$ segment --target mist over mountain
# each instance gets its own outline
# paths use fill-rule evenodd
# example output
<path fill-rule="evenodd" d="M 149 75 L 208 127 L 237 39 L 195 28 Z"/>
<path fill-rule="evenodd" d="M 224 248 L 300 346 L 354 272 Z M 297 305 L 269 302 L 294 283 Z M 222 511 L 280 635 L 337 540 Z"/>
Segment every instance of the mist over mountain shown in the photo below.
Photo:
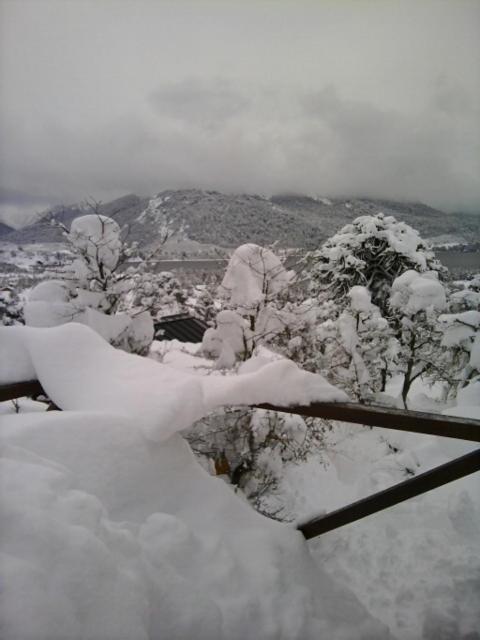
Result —
<path fill-rule="evenodd" d="M 332 198 L 285 194 L 268 198 L 249 194 L 233 195 L 195 189 L 181 190 L 164 190 L 152 198 L 131 194 L 99 206 L 98 212 L 112 217 L 124 228 L 129 240 L 138 242 L 141 248 L 153 247 L 158 241 L 158 232 L 163 221 L 167 220 L 177 229 L 183 228 L 183 236 L 202 245 L 214 245 L 227 248 L 251 241 L 265 246 L 276 242 L 283 247 L 315 248 L 341 227 L 360 215 L 383 213 L 394 216 L 416 228 L 424 238 L 451 237 L 471 243 L 480 241 L 480 219 L 477 215 L 464 213 L 450 214 L 423 204 L 361 198 Z M 2 240 L 19 244 L 32 243 L 63 242 L 61 229 L 51 224 L 51 217 L 69 228 L 73 219 L 92 210 L 84 204 L 75 204 L 64 207 L 57 207 L 43 213 L 41 220 L 17 230 L 3 229 Z"/>

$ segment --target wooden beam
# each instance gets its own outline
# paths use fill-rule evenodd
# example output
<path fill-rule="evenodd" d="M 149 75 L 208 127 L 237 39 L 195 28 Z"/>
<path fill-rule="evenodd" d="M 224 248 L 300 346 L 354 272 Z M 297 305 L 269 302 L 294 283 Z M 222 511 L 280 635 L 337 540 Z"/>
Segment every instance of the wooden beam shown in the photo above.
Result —
<path fill-rule="evenodd" d="M 401 502 L 473 473 L 480 470 L 480 449 L 477 450 L 410 479 L 337 510 L 304 523 L 300 523 L 296 526 L 303 534 L 306 539 L 310 539 L 395 505 Z"/>
<path fill-rule="evenodd" d="M 364 425 L 381 427 L 391 429 L 459 439 L 480 442 L 480 420 L 467 419 L 428 413 L 422 412 L 364 405 L 353 403 L 330 403 L 316 403 L 306 406 L 281 407 L 268 404 L 261 404 L 254 407 L 273 411 L 284 412 L 304 416 L 335 420 Z"/>

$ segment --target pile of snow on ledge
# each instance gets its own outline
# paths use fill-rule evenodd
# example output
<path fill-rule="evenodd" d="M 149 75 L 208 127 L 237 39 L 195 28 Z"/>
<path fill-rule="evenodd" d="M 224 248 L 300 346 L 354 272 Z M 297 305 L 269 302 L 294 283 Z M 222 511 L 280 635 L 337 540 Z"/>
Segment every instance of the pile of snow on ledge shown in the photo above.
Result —
<path fill-rule="evenodd" d="M 7 327 L 0 328 L 0 360 L 4 363 L 0 372 L 0 382 L 10 382 L 37 377 L 54 403 L 63 410 L 86 410 L 106 412 L 132 418 L 147 438 L 157 441 L 165 440 L 173 433 L 185 429 L 217 407 L 227 404 L 246 405 L 268 402 L 285 406 L 296 404 L 309 404 L 314 401 L 341 401 L 347 398 L 345 394 L 331 385 L 321 377 L 301 370 L 292 361 L 282 360 L 268 364 L 257 370 L 239 375 L 203 378 L 114 348 L 90 328 L 80 324 L 70 323 L 53 328 Z"/>

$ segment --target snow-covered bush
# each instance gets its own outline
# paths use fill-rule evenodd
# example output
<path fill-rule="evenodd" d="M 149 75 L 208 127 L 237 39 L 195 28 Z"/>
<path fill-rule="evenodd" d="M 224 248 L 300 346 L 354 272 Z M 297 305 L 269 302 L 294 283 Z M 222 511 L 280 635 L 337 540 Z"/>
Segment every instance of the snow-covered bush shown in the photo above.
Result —
<path fill-rule="evenodd" d="M 279 489 L 286 466 L 290 464 L 299 464 L 313 455 L 319 456 L 324 437 L 325 427 L 321 421 L 303 418 L 299 416 L 259 409 L 250 411 L 234 408 L 229 408 L 218 411 L 199 422 L 187 434 L 187 439 L 196 454 L 206 461 L 216 475 L 224 476 L 243 493 L 256 510 L 270 517 L 281 520 L 293 519 L 294 509 L 292 497 L 283 490 L 280 494 Z"/>
<path fill-rule="evenodd" d="M 17 290 L 9 286 L 5 286 L 0 289 L 0 324 L 8 326 L 16 324 L 23 324 L 23 317 L 22 302 L 18 294 Z"/>
<path fill-rule="evenodd" d="M 306 260 L 313 293 L 335 299 L 340 305 L 346 301 L 348 293 L 354 285 L 364 286 L 370 291 L 372 302 L 379 307 L 382 314 L 385 318 L 389 312 L 388 300 L 392 283 L 399 275 L 408 270 L 415 270 L 421 272 L 433 270 L 441 274 L 444 270 L 426 243 L 414 229 L 405 223 L 381 214 L 360 216 L 326 241 L 322 248 L 307 255 Z"/>

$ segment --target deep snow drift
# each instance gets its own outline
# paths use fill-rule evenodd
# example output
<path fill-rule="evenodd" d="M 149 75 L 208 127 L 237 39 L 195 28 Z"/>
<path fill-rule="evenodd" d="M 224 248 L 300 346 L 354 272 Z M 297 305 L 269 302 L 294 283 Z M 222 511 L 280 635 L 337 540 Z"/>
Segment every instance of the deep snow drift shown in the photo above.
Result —
<path fill-rule="evenodd" d="M 177 431 L 198 415 L 221 402 L 281 401 L 278 389 L 266 382 L 287 375 L 290 391 L 284 402 L 305 402 L 311 399 L 343 399 L 343 395 L 315 376 L 309 376 L 284 361 L 229 379 L 206 380 L 115 350 L 85 326 L 67 325 L 53 329 L 28 329 L 0 330 L 0 348 L 17 380 L 35 374 L 63 412 L 31 412 L 1 416 L 3 455 L 1 462 L 2 510 L 2 635 L 6 640 L 101 639 L 121 640 L 255 638 L 287 639 L 388 638 L 388 630 L 369 615 L 354 595 L 315 564 L 301 535 L 289 526 L 275 523 L 257 514 L 224 483 L 203 471 Z"/>

